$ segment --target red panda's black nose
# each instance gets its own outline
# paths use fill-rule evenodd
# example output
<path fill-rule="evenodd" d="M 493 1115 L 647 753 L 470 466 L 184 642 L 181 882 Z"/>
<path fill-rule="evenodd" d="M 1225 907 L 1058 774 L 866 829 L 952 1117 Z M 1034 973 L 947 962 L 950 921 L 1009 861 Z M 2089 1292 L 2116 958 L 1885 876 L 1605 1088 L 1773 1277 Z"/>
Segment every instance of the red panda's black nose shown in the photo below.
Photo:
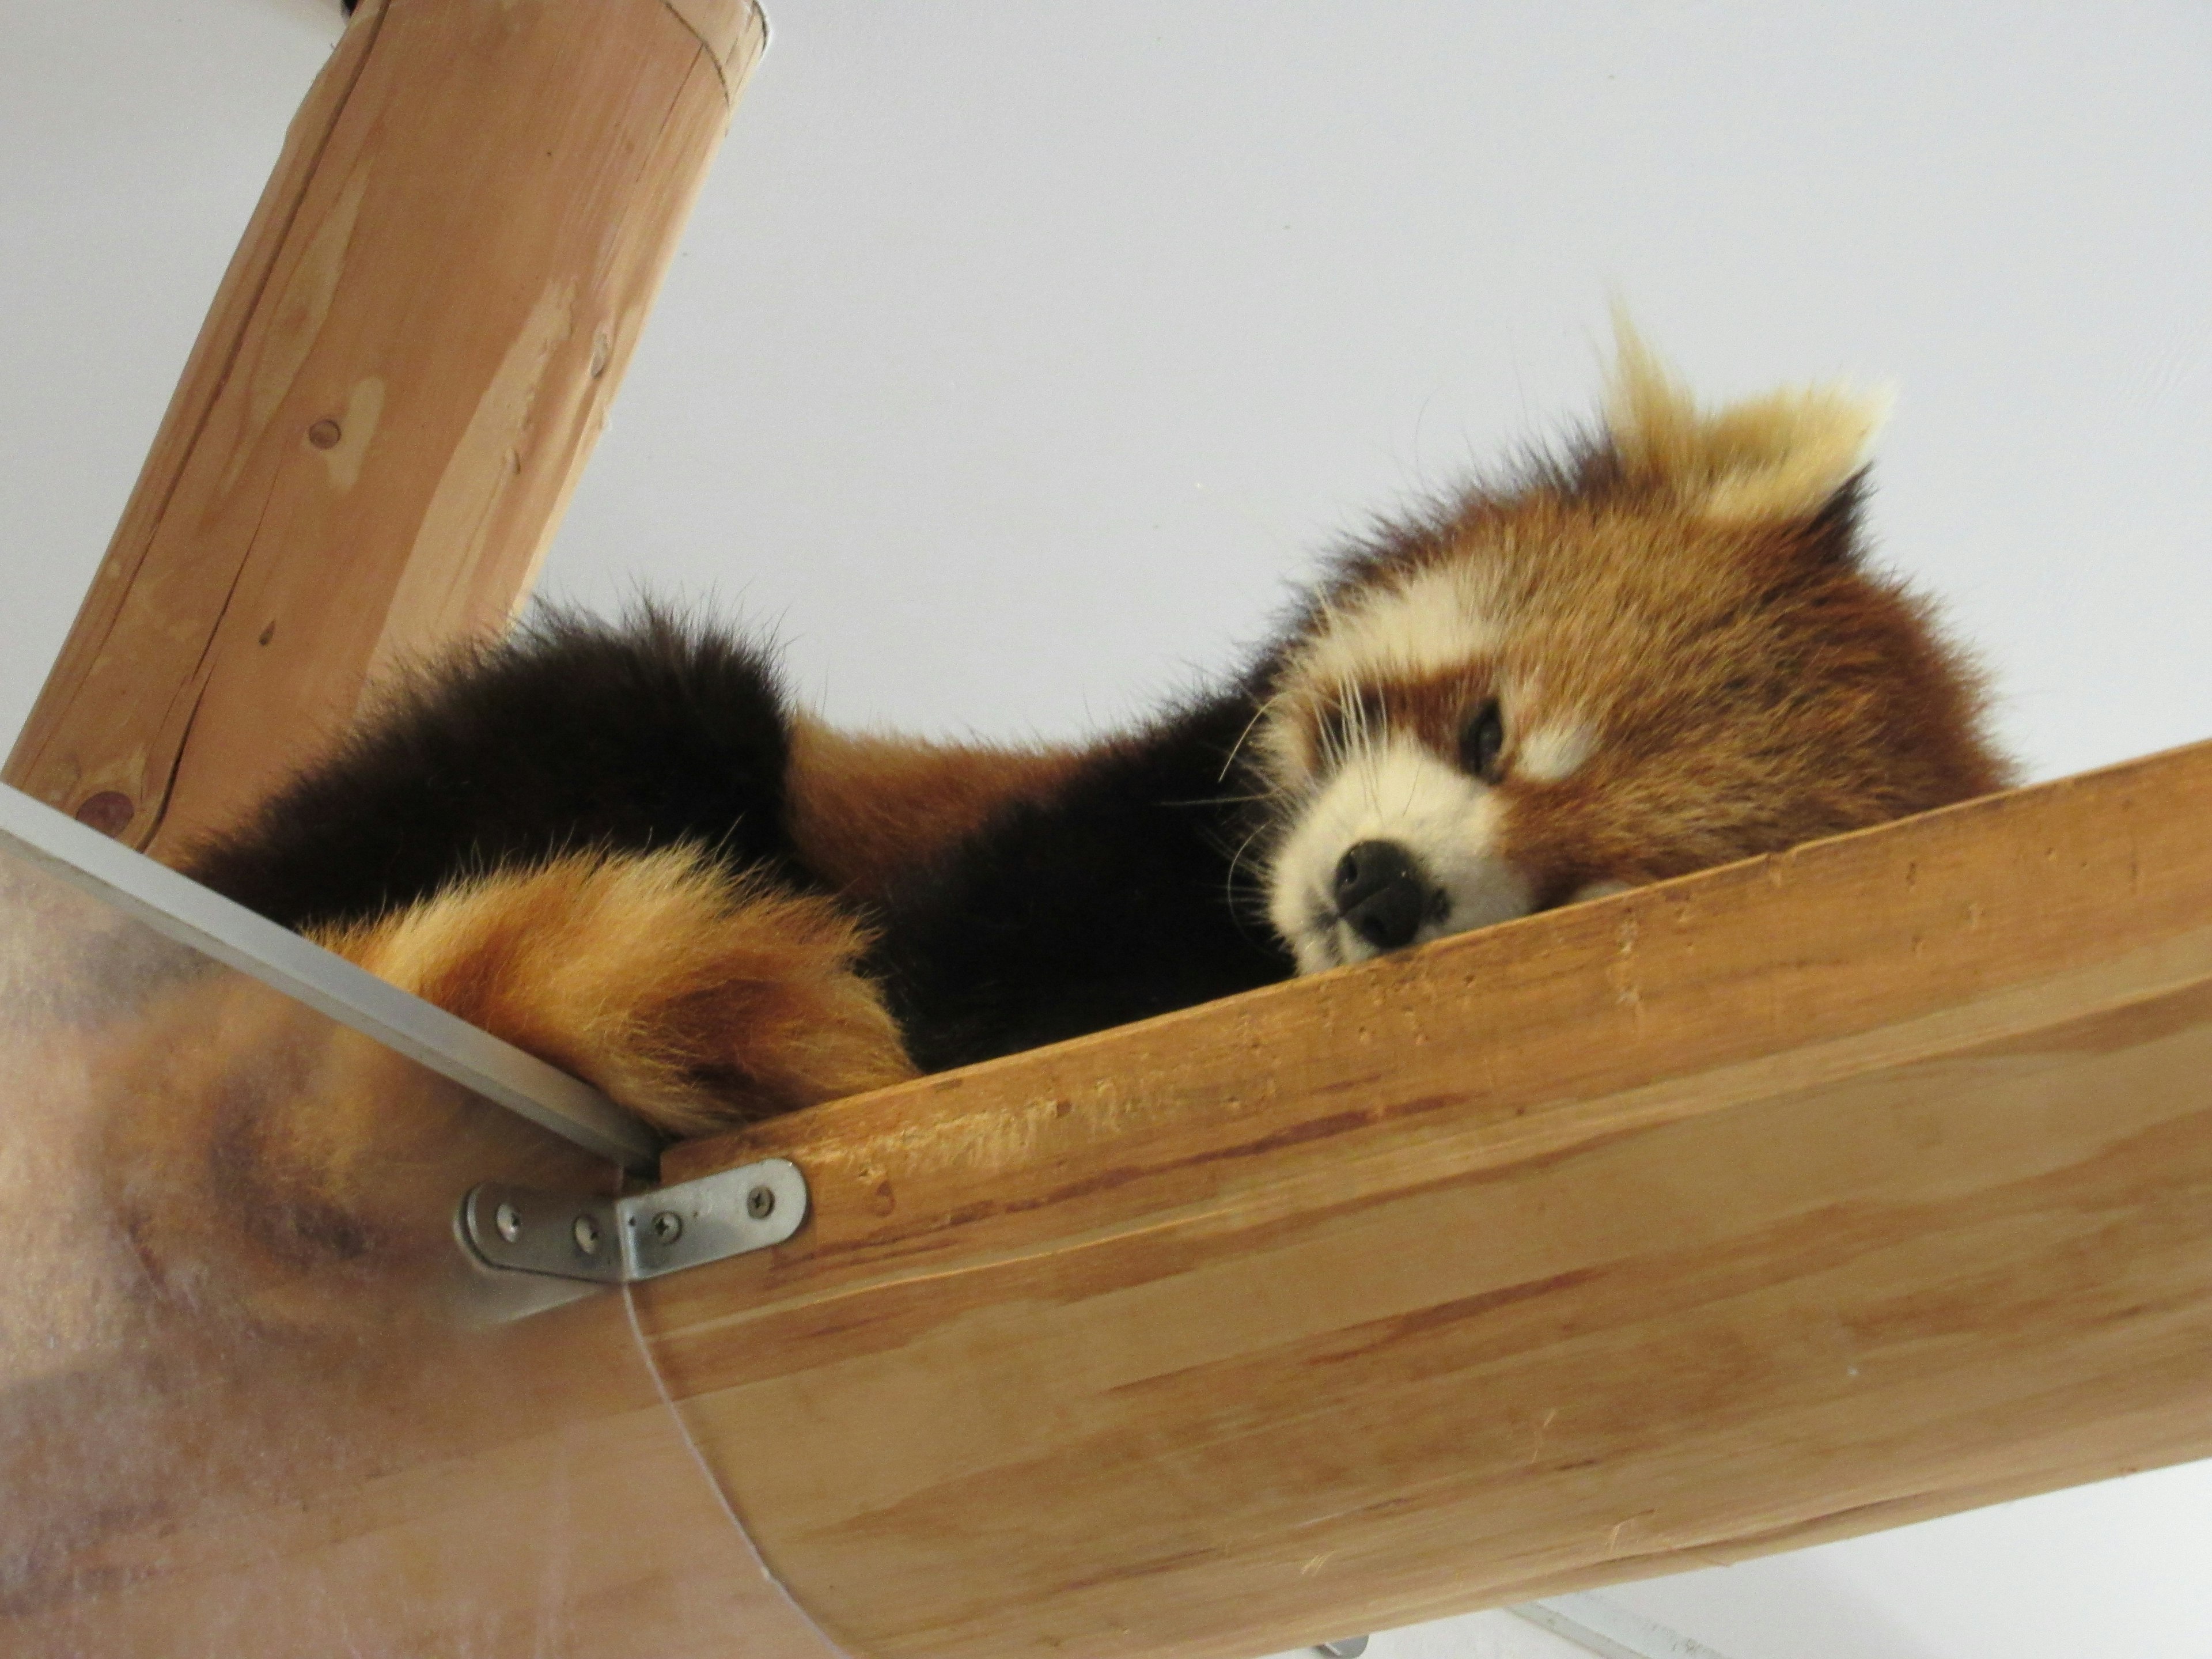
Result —
<path fill-rule="evenodd" d="M 1412 942 L 1431 902 L 1429 885 L 1410 854 L 1395 842 L 1369 841 L 1356 844 L 1345 854 L 1334 873 L 1334 896 L 1340 917 L 1376 950 L 1393 950 Z"/>

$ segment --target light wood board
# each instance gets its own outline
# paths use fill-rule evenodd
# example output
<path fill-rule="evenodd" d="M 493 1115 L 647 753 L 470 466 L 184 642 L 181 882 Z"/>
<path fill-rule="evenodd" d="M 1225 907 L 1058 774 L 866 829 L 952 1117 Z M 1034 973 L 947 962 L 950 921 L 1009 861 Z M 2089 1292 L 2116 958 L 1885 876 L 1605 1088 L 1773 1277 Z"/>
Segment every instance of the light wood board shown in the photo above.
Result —
<path fill-rule="evenodd" d="M 785 1247 L 645 1287 L 647 1328 L 707 1455 L 782 1581 L 855 1653 L 943 1659 L 1021 1654 L 1234 1656 L 1802 1545 L 2212 1451 L 2212 744 L 1962 807 L 832 1106 L 670 1154 L 672 1176 L 773 1152 L 798 1160 L 816 1194 L 811 1225 Z"/>

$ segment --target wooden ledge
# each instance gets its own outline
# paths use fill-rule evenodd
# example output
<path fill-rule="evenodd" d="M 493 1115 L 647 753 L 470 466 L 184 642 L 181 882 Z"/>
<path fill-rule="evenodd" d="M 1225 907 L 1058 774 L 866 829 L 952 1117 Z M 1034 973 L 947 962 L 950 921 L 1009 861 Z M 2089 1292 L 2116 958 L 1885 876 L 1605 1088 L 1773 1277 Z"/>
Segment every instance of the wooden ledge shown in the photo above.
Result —
<path fill-rule="evenodd" d="M 1805 1544 L 2212 1451 L 2212 744 L 1986 800 L 825 1108 L 669 1154 L 672 1179 L 775 1152 L 807 1170 L 816 1209 L 790 1246 L 647 1286 L 645 1328 L 711 1464 L 781 1581 L 854 1652 L 872 1655 L 1234 1655 Z"/>

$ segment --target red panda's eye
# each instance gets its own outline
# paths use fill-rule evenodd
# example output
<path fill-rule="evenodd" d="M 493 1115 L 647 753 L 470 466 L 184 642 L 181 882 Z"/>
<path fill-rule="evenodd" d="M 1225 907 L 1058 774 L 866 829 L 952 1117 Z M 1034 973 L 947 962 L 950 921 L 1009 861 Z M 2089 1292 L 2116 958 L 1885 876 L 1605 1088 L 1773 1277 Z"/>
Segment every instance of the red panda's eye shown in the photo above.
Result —
<path fill-rule="evenodd" d="M 1462 729 L 1460 740 L 1460 762 L 1466 771 L 1492 785 L 1501 781 L 1504 738 L 1502 710 L 1497 698 L 1485 702 Z"/>

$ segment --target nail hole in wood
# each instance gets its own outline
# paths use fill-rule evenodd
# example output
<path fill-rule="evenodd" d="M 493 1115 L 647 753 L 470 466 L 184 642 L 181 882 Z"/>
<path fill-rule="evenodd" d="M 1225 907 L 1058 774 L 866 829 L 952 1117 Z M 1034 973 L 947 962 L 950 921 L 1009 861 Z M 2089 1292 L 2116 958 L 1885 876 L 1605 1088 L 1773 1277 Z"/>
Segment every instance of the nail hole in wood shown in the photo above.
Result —
<path fill-rule="evenodd" d="M 79 805 L 73 814 L 76 820 L 104 835 L 113 836 L 121 833 L 130 823 L 135 814 L 135 805 L 130 797 L 119 792 L 110 790 L 94 793 Z"/>

